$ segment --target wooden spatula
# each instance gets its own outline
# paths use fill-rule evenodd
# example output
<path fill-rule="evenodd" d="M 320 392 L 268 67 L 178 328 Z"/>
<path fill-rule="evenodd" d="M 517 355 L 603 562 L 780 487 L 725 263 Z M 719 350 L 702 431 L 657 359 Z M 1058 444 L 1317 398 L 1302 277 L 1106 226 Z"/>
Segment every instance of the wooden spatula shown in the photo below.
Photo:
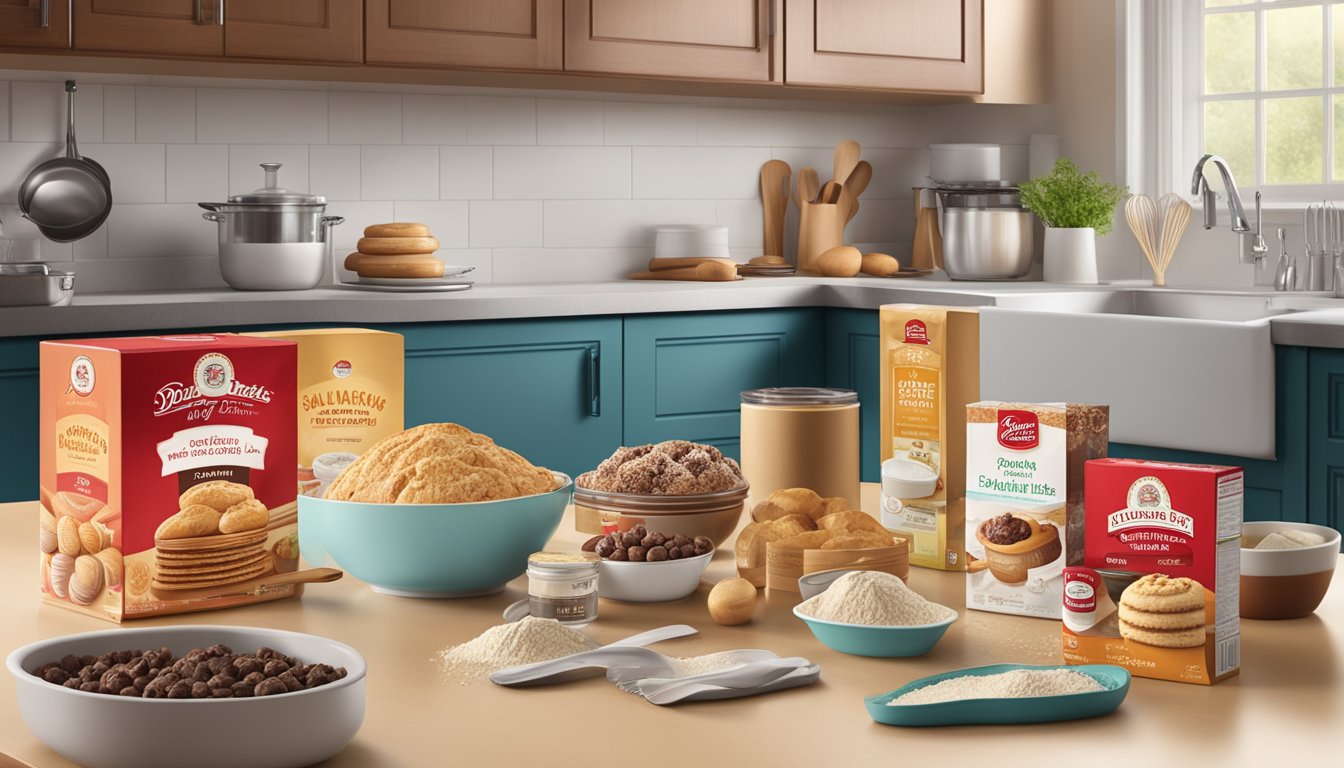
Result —
<path fill-rule="evenodd" d="M 843 184 L 860 161 L 861 149 L 860 145 L 852 140 L 843 140 L 836 145 L 834 157 L 834 173 L 832 181 Z"/>
<path fill-rule="evenodd" d="M 853 170 L 843 182 L 844 188 L 857 199 L 864 192 L 871 181 L 873 172 L 871 164 L 866 161 L 860 161 L 855 166 Z"/>
<path fill-rule="evenodd" d="M 783 255 L 783 242 L 784 222 L 788 204 L 790 181 L 792 173 L 791 167 L 784 161 L 775 159 L 767 162 L 761 167 L 760 182 L 763 207 L 763 254 L 768 255 Z"/>
<path fill-rule="evenodd" d="M 797 182 L 798 195 L 802 203 L 813 203 L 817 202 L 820 189 L 819 177 L 815 169 L 809 167 L 805 167 L 800 170 Z M 802 206 L 799 204 L 800 211 Z"/>

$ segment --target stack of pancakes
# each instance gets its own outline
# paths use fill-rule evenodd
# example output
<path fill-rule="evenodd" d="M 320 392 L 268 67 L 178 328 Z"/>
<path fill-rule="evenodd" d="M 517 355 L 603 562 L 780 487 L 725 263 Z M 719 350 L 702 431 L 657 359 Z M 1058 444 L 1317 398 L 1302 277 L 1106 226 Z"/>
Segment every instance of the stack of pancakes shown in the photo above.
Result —
<path fill-rule="evenodd" d="M 357 251 L 346 256 L 344 267 L 364 278 L 440 278 L 444 276 L 445 268 L 443 262 L 432 254 L 439 248 L 439 241 L 424 224 L 407 222 L 370 225 L 364 229 L 364 237 L 358 241 Z"/>
<path fill-rule="evenodd" d="M 186 590 L 212 587 L 240 582 L 265 575 L 273 569 L 273 561 L 265 546 L 268 534 L 264 528 L 236 533 L 176 539 L 158 539 L 155 543 L 155 566 L 152 586 L 158 590 Z"/>
<path fill-rule="evenodd" d="M 1148 574 L 1129 585 L 1122 593 L 1118 613 L 1120 632 L 1124 639 L 1148 645 L 1169 648 L 1187 648 L 1203 646 L 1205 642 L 1206 611 L 1205 590 L 1200 584 L 1186 577 L 1171 577 L 1164 574 Z"/>

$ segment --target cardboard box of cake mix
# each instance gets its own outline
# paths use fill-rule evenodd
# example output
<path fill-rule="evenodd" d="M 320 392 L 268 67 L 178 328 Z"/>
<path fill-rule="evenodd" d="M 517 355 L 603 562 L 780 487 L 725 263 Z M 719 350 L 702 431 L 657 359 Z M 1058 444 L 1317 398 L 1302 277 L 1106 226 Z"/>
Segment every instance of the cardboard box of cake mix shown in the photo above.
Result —
<path fill-rule="evenodd" d="M 1214 684 L 1239 673 L 1240 541 L 1243 518 L 1243 472 L 1241 468 L 1120 459 L 1090 460 L 1085 468 L 1087 516 L 1083 567 L 1065 569 L 1062 651 L 1066 664 L 1108 663 L 1123 666 L 1136 676 L 1199 684 Z"/>
<path fill-rule="evenodd" d="M 292 570 L 298 554 L 293 546 L 295 527 L 295 345 L 291 342 L 227 335 L 198 335 L 51 341 L 40 344 L 40 582 L 45 600 L 111 620 L 196 611 L 294 596 L 302 586 L 266 583 L 279 571 Z"/>

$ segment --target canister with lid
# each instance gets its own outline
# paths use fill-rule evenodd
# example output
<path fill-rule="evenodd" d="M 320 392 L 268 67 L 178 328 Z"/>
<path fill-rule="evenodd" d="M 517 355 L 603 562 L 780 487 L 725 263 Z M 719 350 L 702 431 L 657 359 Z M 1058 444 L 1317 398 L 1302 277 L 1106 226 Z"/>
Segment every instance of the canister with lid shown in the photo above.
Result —
<path fill-rule="evenodd" d="M 528 585 L 528 603 L 530 615 L 539 618 L 552 618 L 571 626 L 585 626 L 597 618 L 598 604 L 598 582 L 599 566 L 596 556 L 555 552 L 538 552 L 529 556 L 527 569 Z"/>
<path fill-rule="evenodd" d="M 741 468 L 750 485 L 753 501 L 758 503 L 775 490 L 793 487 L 809 488 L 823 497 L 844 497 L 854 509 L 859 509 L 860 464 L 859 405 L 857 393 L 851 390 L 803 387 L 775 387 L 741 392 Z"/>

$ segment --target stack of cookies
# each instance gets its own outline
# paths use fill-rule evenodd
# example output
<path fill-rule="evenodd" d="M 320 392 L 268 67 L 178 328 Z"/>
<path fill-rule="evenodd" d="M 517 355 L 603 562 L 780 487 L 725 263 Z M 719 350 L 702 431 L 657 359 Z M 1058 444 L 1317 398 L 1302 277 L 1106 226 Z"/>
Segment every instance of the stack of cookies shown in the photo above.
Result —
<path fill-rule="evenodd" d="M 1199 647 L 1205 644 L 1206 609 L 1205 590 L 1199 583 L 1184 577 L 1172 577 L 1162 574 L 1148 574 L 1130 584 L 1122 593 L 1118 613 L 1120 633 L 1124 639 L 1148 645 L 1169 648 L 1186 648 Z"/>
<path fill-rule="evenodd" d="M 266 506 L 255 498 L 252 489 L 245 485 L 222 480 L 203 483 L 189 489 L 180 496 L 180 510 L 160 524 L 155 534 L 155 565 L 152 586 L 158 590 L 186 590 L 211 587 L 239 582 L 264 575 L 273 568 L 269 552 L 265 550 L 270 513 Z"/>
<path fill-rule="evenodd" d="M 364 278 L 440 278 L 444 276 L 445 268 L 443 262 L 432 254 L 439 248 L 438 238 L 431 236 L 428 226 L 418 223 L 403 222 L 370 225 L 364 229 L 364 237 L 358 241 L 357 251 L 348 255 L 344 263 L 345 268 Z"/>

